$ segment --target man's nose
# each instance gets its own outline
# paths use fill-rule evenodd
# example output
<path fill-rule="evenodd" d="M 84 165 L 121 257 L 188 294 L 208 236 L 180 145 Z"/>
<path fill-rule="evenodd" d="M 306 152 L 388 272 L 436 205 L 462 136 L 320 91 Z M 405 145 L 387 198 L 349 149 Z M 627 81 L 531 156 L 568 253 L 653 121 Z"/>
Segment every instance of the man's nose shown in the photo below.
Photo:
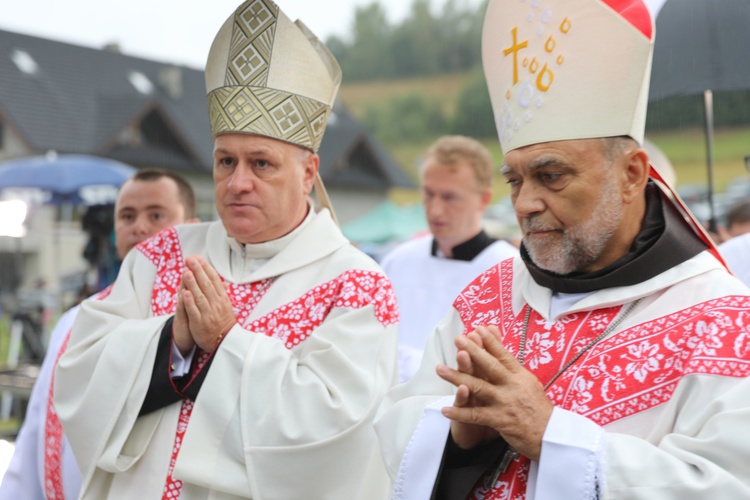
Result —
<path fill-rule="evenodd" d="M 526 217 L 543 211 L 545 207 L 545 203 L 538 189 L 536 189 L 531 185 L 522 186 L 518 187 L 515 196 L 512 200 L 514 209 L 517 216 L 520 218 Z"/>
<path fill-rule="evenodd" d="M 143 214 L 136 217 L 135 222 L 133 227 L 134 229 L 134 233 L 140 235 L 147 235 L 149 230 L 149 222 L 148 218 L 146 214 Z"/>
<path fill-rule="evenodd" d="M 426 210 L 428 216 L 437 216 L 442 215 L 445 209 L 445 203 L 439 196 L 435 196 L 425 202 Z"/>
<path fill-rule="evenodd" d="M 239 193 L 253 190 L 255 177 L 250 167 L 241 165 L 238 165 L 231 174 L 228 184 L 228 189 L 234 193 Z"/>

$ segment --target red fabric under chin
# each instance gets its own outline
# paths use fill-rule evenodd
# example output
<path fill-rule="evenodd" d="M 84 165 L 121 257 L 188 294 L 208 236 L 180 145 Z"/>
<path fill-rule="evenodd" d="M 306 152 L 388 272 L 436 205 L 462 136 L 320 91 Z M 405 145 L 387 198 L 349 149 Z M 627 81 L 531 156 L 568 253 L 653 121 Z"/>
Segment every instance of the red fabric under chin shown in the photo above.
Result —
<path fill-rule="evenodd" d="M 653 29 L 651 15 L 649 10 L 642 0 L 601 0 L 606 4 L 621 15 L 625 19 L 645 35 L 648 39 L 652 39 L 653 35 Z"/>

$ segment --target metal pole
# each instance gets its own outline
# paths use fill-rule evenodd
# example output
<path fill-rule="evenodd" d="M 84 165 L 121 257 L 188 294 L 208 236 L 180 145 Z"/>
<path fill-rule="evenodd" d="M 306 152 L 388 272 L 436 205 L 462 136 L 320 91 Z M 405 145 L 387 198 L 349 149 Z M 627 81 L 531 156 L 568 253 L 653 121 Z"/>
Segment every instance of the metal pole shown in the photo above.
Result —
<path fill-rule="evenodd" d="M 7 368 L 12 370 L 17 368 L 21 350 L 23 331 L 23 322 L 19 319 L 13 316 L 10 325 L 10 340 L 8 349 Z M 0 419 L 6 421 L 10 418 L 13 400 L 13 393 L 10 391 L 4 391 L 0 400 Z"/>
<path fill-rule="evenodd" d="M 707 199 L 709 207 L 709 231 L 714 234 L 717 234 L 717 223 L 715 215 L 715 209 L 713 199 L 714 188 L 713 171 L 713 148 L 714 130 L 713 107 L 713 95 L 711 90 L 706 90 L 704 93 L 706 140 L 707 163 L 708 173 L 708 197 Z"/>

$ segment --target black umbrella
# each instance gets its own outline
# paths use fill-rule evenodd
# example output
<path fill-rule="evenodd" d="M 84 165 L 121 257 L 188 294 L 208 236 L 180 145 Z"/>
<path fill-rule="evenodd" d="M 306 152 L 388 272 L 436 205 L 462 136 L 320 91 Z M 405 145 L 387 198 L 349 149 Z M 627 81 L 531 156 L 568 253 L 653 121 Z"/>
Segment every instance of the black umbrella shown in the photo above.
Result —
<path fill-rule="evenodd" d="M 715 230 L 715 220 L 713 202 L 713 91 L 741 90 L 750 87 L 750 0 L 666 0 L 656 18 L 656 31 L 649 101 L 654 101 L 674 96 L 698 94 L 704 94 L 708 177 L 708 198 L 710 209 L 710 227 Z"/>

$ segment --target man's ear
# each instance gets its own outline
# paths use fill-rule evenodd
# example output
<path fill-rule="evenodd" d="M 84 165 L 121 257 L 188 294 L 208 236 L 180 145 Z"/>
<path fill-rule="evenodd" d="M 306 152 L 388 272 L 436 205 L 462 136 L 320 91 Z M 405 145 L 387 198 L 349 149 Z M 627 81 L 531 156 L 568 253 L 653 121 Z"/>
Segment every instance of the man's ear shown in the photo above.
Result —
<path fill-rule="evenodd" d="M 643 192 L 649 177 L 650 165 L 648 154 L 643 148 L 636 148 L 625 154 L 621 161 L 625 162 L 624 169 L 624 183 L 622 191 L 623 199 L 624 203 L 631 203 L 633 200 L 643 196 Z"/>
<path fill-rule="evenodd" d="M 305 195 L 309 195 L 312 191 L 315 179 L 319 169 L 320 158 L 316 153 L 307 154 L 303 162 L 304 173 L 303 182 Z"/>

